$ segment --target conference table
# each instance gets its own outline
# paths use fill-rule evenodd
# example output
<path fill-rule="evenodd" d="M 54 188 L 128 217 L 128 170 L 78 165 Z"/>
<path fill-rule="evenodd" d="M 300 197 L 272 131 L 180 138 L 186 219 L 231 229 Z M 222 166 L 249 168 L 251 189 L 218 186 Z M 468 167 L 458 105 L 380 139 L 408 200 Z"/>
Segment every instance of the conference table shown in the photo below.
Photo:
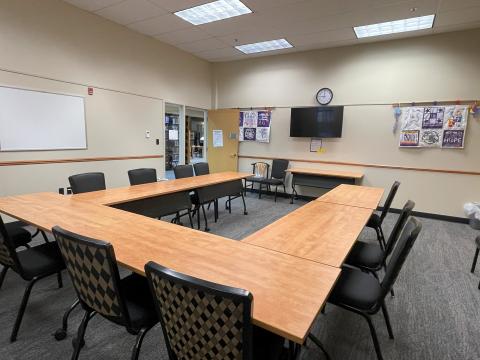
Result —
<path fill-rule="evenodd" d="M 144 264 L 153 261 L 180 272 L 209 281 L 248 290 L 253 294 L 254 301 L 252 317 L 253 323 L 298 344 L 303 344 L 315 319 L 326 301 L 340 273 L 340 266 L 373 209 L 315 200 L 291 213 L 242 241 L 237 241 L 118 209 L 111 206 L 161 196 L 241 179 L 251 174 L 229 172 L 107 190 L 69 196 L 52 193 L 34 193 L 0 198 L 0 212 L 35 226 L 46 231 L 57 225 L 75 233 L 109 242 L 113 245 L 118 263 L 139 274 L 144 275 Z M 303 231 L 303 227 L 309 227 L 309 232 Z M 270 241 L 260 241 L 264 236 Z M 286 247 L 289 240 L 293 245 Z"/>

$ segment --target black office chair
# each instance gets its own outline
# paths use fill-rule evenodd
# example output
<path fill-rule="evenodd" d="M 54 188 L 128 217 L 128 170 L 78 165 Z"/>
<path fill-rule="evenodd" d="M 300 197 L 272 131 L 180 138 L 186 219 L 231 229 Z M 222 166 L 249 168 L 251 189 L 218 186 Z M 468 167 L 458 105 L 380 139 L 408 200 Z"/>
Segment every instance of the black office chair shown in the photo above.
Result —
<path fill-rule="evenodd" d="M 201 162 L 193 164 L 193 165 L 196 177 L 197 176 L 198 176 L 210 174 L 208 162 Z"/>
<path fill-rule="evenodd" d="M 145 335 L 158 321 L 153 302 L 146 279 L 139 275 L 133 274 L 120 279 L 113 246 L 108 243 L 78 235 L 56 226 L 52 230 L 58 243 L 68 271 L 79 300 L 85 314 L 79 327 L 77 336 L 74 340 L 74 349 L 72 360 L 78 359 L 80 351 L 84 343 L 84 337 L 87 326 L 92 317 L 98 313 L 106 319 L 124 327 L 131 334 L 136 335 L 136 341 L 132 351 L 131 360 L 138 359 L 142 342 Z"/>
<path fill-rule="evenodd" d="M 259 198 L 261 198 L 262 190 L 263 185 L 266 185 L 268 191 L 271 191 L 271 186 L 275 186 L 275 193 L 274 198 L 276 203 L 278 188 L 278 186 L 282 185 L 284 189 L 284 193 L 286 193 L 285 185 L 286 171 L 289 164 L 289 160 L 279 159 L 274 159 L 272 162 L 272 168 L 271 172 L 270 177 L 265 178 L 258 181 L 259 183 Z"/>
<path fill-rule="evenodd" d="M 397 241 L 400 236 L 401 231 L 404 227 L 413 210 L 415 203 L 409 200 L 404 206 L 394 226 L 386 244 L 385 250 L 382 250 L 379 245 L 367 243 L 362 241 L 357 241 L 353 246 L 344 263 L 351 266 L 357 267 L 363 270 L 370 272 L 378 278 L 377 272 L 386 266 L 386 261 L 392 252 Z M 394 295 L 393 288 L 391 290 L 392 297 Z"/>
<path fill-rule="evenodd" d="M 153 262 L 149 262 L 144 266 L 154 299 L 162 328 L 168 353 L 170 359 L 256 359 L 260 360 L 279 359 L 283 350 L 284 339 L 267 331 L 252 325 L 251 319 L 253 295 L 245 290 L 224 286 L 182 274 L 161 266 Z"/>
<path fill-rule="evenodd" d="M 178 165 L 174 167 L 174 174 L 176 179 L 192 177 L 194 176 L 194 170 L 192 166 L 193 165 Z"/>
<path fill-rule="evenodd" d="M 375 229 L 379 243 L 383 250 L 386 247 L 385 238 L 382 227 L 383 221 L 388 213 L 390 209 L 392 203 L 400 185 L 401 182 L 395 181 L 392 186 L 390 191 L 385 201 L 382 211 L 380 215 L 374 213 L 370 218 L 366 226 Z"/>
<path fill-rule="evenodd" d="M 130 185 L 137 185 L 157 182 L 157 178 L 156 169 L 154 168 L 138 168 L 140 169 L 136 169 L 130 170 L 129 169 L 128 174 Z"/>
<path fill-rule="evenodd" d="M 411 217 L 405 225 L 387 266 L 386 274 L 381 282 L 373 276 L 358 269 L 347 267 L 343 268 L 339 278 L 329 297 L 328 302 L 360 315 L 365 318 L 368 323 L 378 360 L 383 360 L 376 332 L 371 317 L 381 309 L 383 313 L 390 339 L 394 338 L 387 309 L 384 300 L 386 296 L 394 284 L 401 270 L 408 255 L 420 232 L 422 227 L 421 223 L 416 219 Z"/>
<path fill-rule="evenodd" d="M 59 288 L 63 287 L 61 272 L 65 267 L 57 245 L 55 242 L 49 242 L 17 252 L 15 244 L 1 221 L 0 224 L 0 263 L 3 267 L 0 277 L 0 289 L 2 285 L 8 269 L 11 269 L 19 275 L 24 280 L 28 282 L 27 286 L 25 290 L 10 338 L 11 343 L 16 341 L 17 336 L 29 298 L 32 288 L 37 281 L 51 275 L 57 274 L 57 279 Z"/>
<path fill-rule="evenodd" d="M 259 183 L 263 180 L 269 178 L 269 169 L 270 165 L 268 163 L 264 162 L 255 162 L 251 164 L 252 166 L 252 173 L 253 175 L 248 177 L 244 179 L 245 186 L 245 190 L 244 192 L 246 196 L 246 191 L 248 187 L 248 182 L 252 183 L 250 188 L 253 192 L 254 185 L 255 183 Z M 260 189 L 259 191 L 259 197 L 260 195 Z"/>
<path fill-rule="evenodd" d="M 103 173 L 99 172 L 93 172 L 91 173 L 85 173 L 73 175 L 68 178 L 71 188 L 73 194 L 76 194 L 101 190 L 106 190 L 105 178 Z"/>

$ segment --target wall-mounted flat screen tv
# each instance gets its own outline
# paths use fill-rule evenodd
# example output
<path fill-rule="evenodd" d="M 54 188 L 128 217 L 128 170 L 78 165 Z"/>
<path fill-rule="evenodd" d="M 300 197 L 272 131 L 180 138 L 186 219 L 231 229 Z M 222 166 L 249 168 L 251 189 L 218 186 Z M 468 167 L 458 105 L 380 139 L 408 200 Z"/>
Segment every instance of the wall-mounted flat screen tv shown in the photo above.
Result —
<path fill-rule="evenodd" d="M 323 107 L 314 107 L 292 108 L 291 109 L 290 137 L 330 138 L 339 138 L 342 136 L 343 118 L 343 106 L 325 106 Z"/>

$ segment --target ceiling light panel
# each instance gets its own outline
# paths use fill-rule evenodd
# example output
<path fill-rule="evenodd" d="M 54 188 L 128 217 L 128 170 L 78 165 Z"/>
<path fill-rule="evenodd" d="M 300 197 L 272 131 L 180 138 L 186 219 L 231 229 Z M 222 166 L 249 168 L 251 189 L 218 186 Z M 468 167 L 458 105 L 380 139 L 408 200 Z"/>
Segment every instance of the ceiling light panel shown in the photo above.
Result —
<path fill-rule="evenodd" d="M 235 48 L 246 54 L 258 53 L 261 52 L 277 50 L 281 49 L 292 48 L 293 46 L 285 39 L 276 39 L 278 40 L 273 40 L 255 43 L 235 46 Z"/>
<path fill-rule="evenodd" d="M 398 33 L 414 31 L 432 28 L 434 23 L 435 15 L 429 15 L 425 16 L 411 18 L 387 22 L 375 24 L 354 27 L 355 35 L 356 33 L 357 38 L 362 38 L 369 37 L 386 35 Z"/>
<path fill-rule="evenodd" d="M 247 14 L 253 12 L 239 0 L 219 0 L 173 13 L 194 25 L 199 25 Z"/>

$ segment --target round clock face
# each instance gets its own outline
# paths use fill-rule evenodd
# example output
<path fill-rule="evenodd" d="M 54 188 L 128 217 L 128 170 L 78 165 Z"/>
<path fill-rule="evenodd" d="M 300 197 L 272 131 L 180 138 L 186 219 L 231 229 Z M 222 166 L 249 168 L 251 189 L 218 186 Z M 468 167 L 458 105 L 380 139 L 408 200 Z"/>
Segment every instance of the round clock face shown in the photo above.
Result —
<path fill-rule="evenodd" d="M 333 97 L 333 93 L 331 89 L 327 88 L 323 88 L 319 90 L 316 97 L 317 98 L 317 102 L 322 105 L 326 105 L 330 103 L 332 101 Z"/>

